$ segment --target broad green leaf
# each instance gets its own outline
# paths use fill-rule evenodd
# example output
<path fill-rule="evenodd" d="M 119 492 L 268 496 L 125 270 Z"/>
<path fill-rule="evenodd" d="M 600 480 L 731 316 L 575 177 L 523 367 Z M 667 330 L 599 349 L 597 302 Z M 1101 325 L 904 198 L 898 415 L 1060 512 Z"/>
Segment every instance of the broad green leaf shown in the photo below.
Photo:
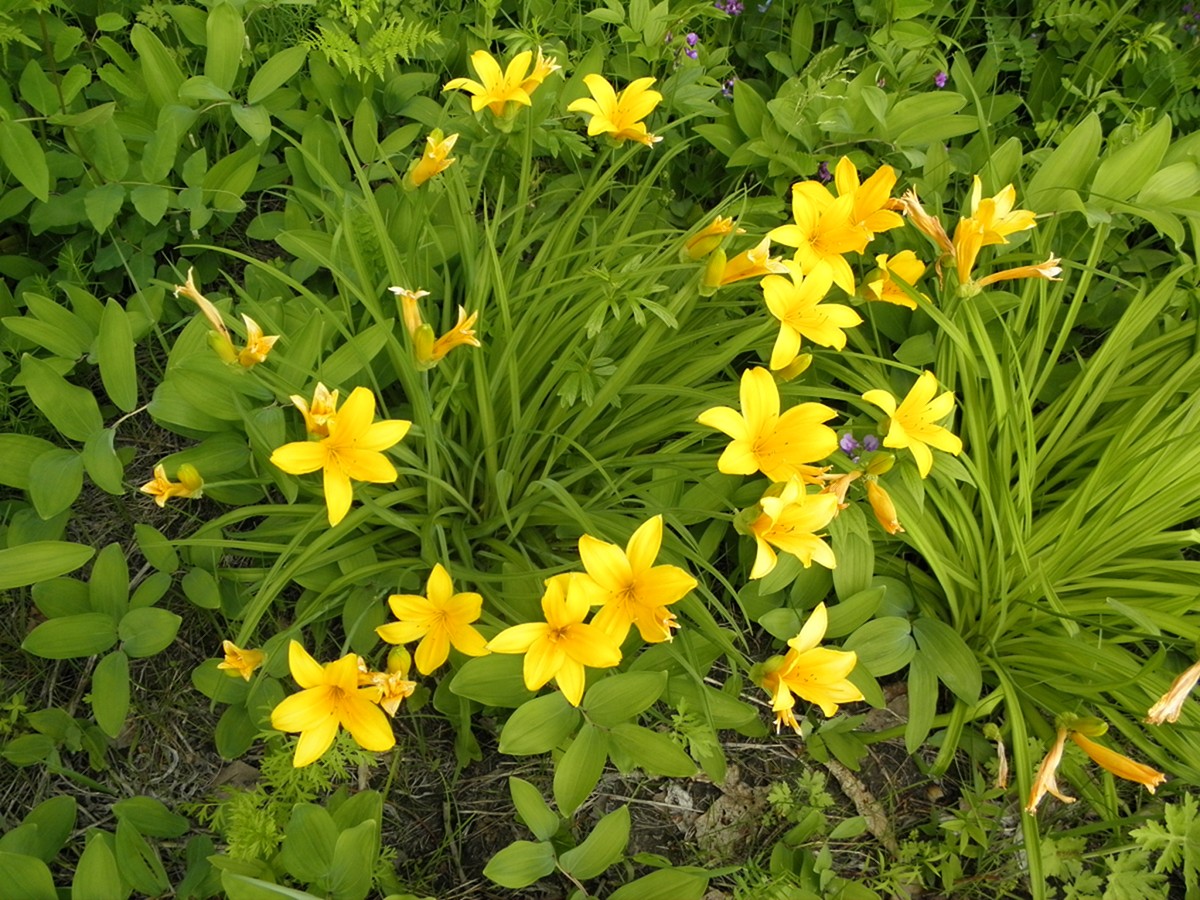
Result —
<path fill-rule="evenodd" d="M 151 897 L 161 896 L 170 886 L 167 875 L 156 850 L 150 846 L 133 825 L 127 820 L 121 820 L 117 823 L 115 842 L 115 854 L 122 877 L 126 881 L 141 895 Z"/>
<path fill-rule="evenodd" d="M 289 874 L 303 883 L 312 883 L 327 876 L 331 867 L 339 832 L 329 812 L 316 804 L 305 803 L 294 806 L 287 826 L 280 859 Z"/>
<path fill-rule="evenodd" d="M 203 72 L 212 82 L 225 91 L 232 91 L 240 66 L 240 59 L 245 41 L 245 30 L 240 13 L 231 3 L 221 2 L 210 8 L 206 22 L 207 48 Z"/>
<path fill-rule="evenodd" d="M 969 704 L 978 701 L 982 688 L 982 676 L 979 664 L 974 654 L 959 634 L 946 623 L 927 617 L 920 617 L 913 622 L 912 629 L 920 655 L 926 657 L 931 664 L 938 678 L 960 699 Z"/>
<path fill-rule="evenodd" d="M 582 882 L 597 877 L 623 856 L 628 842 L 630 831 L 630 819 L 628 805 L 623 805 L 602 818 L 585 840 L 576 847 L 561 854 L 559 864 L 564 871 Z"/>
<path fill-rule="evenodd" d="M 125 494 L 124 468 L 114 448 L 115 430 L 111 428 L 105 428 L 93 434 L 85 443 L 81 457 L 84 468 L 91 479 L 98 487 L 110 494 L 120 496 Z"/>
<path fill-rule="evenodd" d="M 22 358 L 21 379 L 35 405 L 63 436 L 75 441 L 84 442 L 103 427 L 103 419 L 94 396 L 86 389 L 70 384 L 46 362 L 25 354 Z"/>
<path fill-rule="evenodd" d="M 135 186 L 131 191 L 130 198 L 137 213 L 150 224 L 157 225 L 162 219 L 170 204 L 172 193 L 168 188 L 155 184 Z M 143 167 L 147 163 L 143 157 Z"/>
<path fill-rule="evenodd" d="M 684 868 L 678 867 L 657 870 L 622 886 L 608 896 L 608 900 L 701 900 L 708 888 L 708 875 L 704 870 L 693 867 Z"/>
<path fill-rule="evenodd" d="M 123 900 L 129 896 L 130 888 L 122 882 L 114 853 L 109 843 L 110 836 L 99 832 L 92 832 L 76 867 L 71 888 L 71 900 Z"/>
<path fill-rule="evenodd" d="M 321 363 L 320 376 L 326 384 L 348 384 L 362 372 L 382 349 L 393 334 L 394 322 L 390 318 L 361 331 L 331 354 Z M 292 252 L 281 240 L 280 245 Z"/>
<path fill-rule="evenodd" d="M 282 900 L 323 900 L 319 896 L 303 891 L 278 885 L 268 881 L 230 871 L 222 871 L 221 876 L 221 885 L 228 900 Z"/>
<path fill-rule="evenodd" d="M 130 163 L 130 157 L 121 129 L 114 120 L 110 119 L 100 123 L 89 133 L 90 139 L 92 160 L 101 177 L 111 183 L 103 186 L 107 188 L 120 188 L 119 199 L 123 199 L 124 189 L 119 182 L 127 176 Z M 102 231 L 108 226 L 102 227 L 97 225 L 97 230 Z M 89 210 L 89 217 L 95 218 Z M 113 216 L 108 216 L 109 222 Z"/>
<path fill-rule="evenodd" d="M 610 739 L 614 746 L 626 753 L 634 764 L 648 774 L 675 777 L 688 777 L 695 773 L 696 765 L 687 753 L 667 735 L 630 723 L 620 723 L 611 728 Z"/>
<path fill-rule="evenodd" d="M 1135 195 L 1158 170 L 1170 142 L 1172 127 L 1171 119 L 1164 115 L 1146 132 L 1130 143 L 1106 154 L 1101 161 L 1090 187 L 1092 201 L 1104 205 L 1107 200 L 1126 200 Z"/>
<path fill-rule="evenodd" d="M 509 780 L 510 794 L 519 817 L 538 839 L 544 841 L 550 840 L 558 830 L 561 823 L 559 816 L 550 809 L 540 791 L 534 786 L 525 780 L 512 776 Z"/>
<path fill-rule="evenodd" d="M 844 601 L 857 594 L 870 588 L 874 572 L 874 545 L 868 529 L 865 516 L 857 506 L 852 506 L 836 517 L 829 525 L 830 541 L 838 564 L 832 573 L 835 590 L 839 599 Z"/>
<path fill-rule="evenodd" d="M 554 850 L 550 843 L 542 842 L 516 841 L 499 851 L 485 866 L 483 874 L 496 884 L 511 889 L 518 889 L 527 887 L 553 872 L 556 864 Z"/>
<path fill-rule="evenodd" d="M 167 610 L 154 607 L 145 607 L 130 610 L 120 621 L 118 632 L 124 650 L 130 657 L 137 658 L 148 657 L 160 652 L 170 645 L 177 633 L 182 620 L 180 616 Z"/>
<path fill-rule="evenodd" d="M 575 739 L 556 765 L 553 786 L 554 797 L 560 811 L 565 816 L 571 816 L 596 785 L 603 770 L 608 754 L 608 738 L 606 734 L 590 724 L 585 723 Z"/>
<path fill-rule="evenodd" d="M 42 541 L 0 550 L 0 590 L 26 586 L 76 570 L 91 558 L 95 552 L 93 548 L 84 545 L 57 541 Z"/>
<path fill-rule="evenodd" d="M 129 657 L 119 649 L 104 656 L 93 671 L 90 699 L 95 719 L 101 730 L 111 738 L 116 738 L 123 728 L 130 704 Z"/>
<path fill-rule="evenodd" d="M 235 121 L 257 145 L 265 144 L 270 137 L 272 128 L 270 114 L 265 107 L 234 103 L 229 107 Z"/>
<path fill-rule="evenodd" d="M 307 46 L 293 46 L 276 53 L 260 67 L 251 80 L 247 90 L 247 102 L 255 106 L 293 77 L 303 65 L 309 52 Z"/>
<path fill-rule="evenodd" d="M 205 202 L 217 210 L 235 212 L 241 210 L 245 205 L 241 198 L 248 189 L 257 173 L 262 150 L 256 146 L 247 146 L 219 160 L 209 168 L 202 181 Z"/>
<path fill-rule="evenodd" d="M 93 566 L 89 582 L 89 600 L 92 611 L 106 614 L 114 621 L 120 621 L 128 610 L 129 587 L 130 583 L 128 566 L 121 545 L 114 542 L 103 548 L 99 553 Z"/>
<path fill-rule="evenodd" d="M 596 682 L 587 691 L 582 704 L 588 719 L 599 726 L 606 727 L 633 720 L 657 701 L 667 684 L 667 674 L 661 672 L 629 672 L 616 674 Z"/>
<path fill-rule="evenodd" d="M 220 588 L 214 576 L 206 570 L 198 567 L 190 570 L 183 578 L 181 584 L 185 596 L 198 607 L 205 609 L 220 609 L 221 601 Z"/>
<path fill-rule="evenodd" d="M 373 865 L 376 861 L 374 834 L 379 828 L 375 821 L 366 821 L 342 832 L 337 839 L 329 875 L 330 900 L 365 900 L 371 887 Z"/>
<path fill-rule="evenodd" d="M 905 744 L 907 751 L 911 754 L 915 753 L 923 743 L 931 730 L 936 713 L 938 689 L 936 671 L 932 661 L 927 654 L 920 652 L 915 655 L 909 665 L 907 692 L 909 704 L 909 718 L 905 728 Z"/>
<path fill-rule="evenodd" d="M 578 710 L 571 706 L 559 691 L 526 701 L 512 713 L 502 729 L 499 742 L 500 752 L 506 755 L 528 755 L 546 753 L 559 745 L 576 727 L 580 718 Z"/>
<path fill-rule="evenodd" d="M 68 309 L 60 303 L 42 295 L 32 292 L 26 292 L 23 296 L 29 310 L 40 320 L 59 330 L 70 343 L 73 352 L 59 354 L 69 359 L 75 359 L 85 354 L 96 337 L 96 331 L 84 317 Z"/>
<path fill-rule="evenodd" d="M 16 767 L 23 767 L 45 762 L 55 751 L 55 741 L 49 736 L 42 734 L 26 734 L 0 745 L 0 757 Z"/>
<path fill-rule="evenodd" d="M 130 608 L 135 609 L 153 606 L 166 594 L 173 582 L 172 575 L 162 572 L 156 572 L 151 574 L 142 581 L 134 591 L 130 598 Z"/>
<path fill-rule="evenodd" d="M 367 164 L 376 159 L 379 151 L 378 134 L 379 122 L 370 97 L 364 97 L 357 107 L 352 126 L 351 138 L 354 150 L 360 160 Z"/>
<path fill-rule="evenodd" d="M 31 592 L 35 605 L 46 618 L 53 618 L 84 613 L 93 611 L 90 606 L 88 585 L 78 580 L 69 578 L 55 578 L 41 581 L 34 585 Z"/>
<path fill-rule="evenodd" d="M 109 398 L 124 412 L 131 412 L 138 405 L 137 378 L 132 331 L 125 309 L 115 300 L 110 298 L 106 303 L 102 317 L 96 351 L 102 381 Z"/>
<path fill-rule="evenodd" d="M 222 713 L 214 733 L 214 741 L 219 757 L 228 760 L 238 759 L 258 740 L 260 728 L 243 705 L 231 705 Z"/>
<path fill-rule="evenodd" d="M 161 572 L 172 573 L 179 569 L 179 559 L 178 555 L 165 536 L 160 531 L 149 525 L 140 523 L 134 525 L 135 540 L 144 557 L 149 564 Z"/>
<path fill-rule="evenodd" d="M 32 856 L 10 852 L 0 851 L 0 882 L 14 898 L 19 897 L 23 900 L 58 900 L 52 876 L 45 862 Z"/>
<path fill-rule="evenodd" d="M 468 660 L 457 672 L 450 683 L 450 689 L 453 693 L 482 703 L 489 706 L 510 707 L 519 707 L 533 696 L 524 686 L 523 675 L 523 659 L 520 655 L 493 654 Z"/>
<path fill-rule="evenodd" d="M 44 453 L 56 449 L 54 444 L 41 438 L 20 434 L 0 434 L 0 485 L 26 490 L 29 486 L 29 473 L 32 463 Z"/>
<path fill-rule="evenodd" d="M 916 648 L 911 633 L 911 628 L 908 620 L 898 617 L 881 617 L 866 623 L 855 631 L 843 644 L 843 649 L 855 651 L 859 665 L 863 666 L 877 678 L 898 671 L 912 659 Z"/>
<path fill-rule="evenodd" d="M 48 799 L 38 804 L 22 819 L 22 824 L 36 826 L 36 834 L 33 841 L 34 849 L 30 852 L 47 863 L 52 861 L 65 844 L 74 829 L 77 816 L 77 804 L 74 798 L 68 795 L 60 795 Z"/>
<path fill-rule="evenodd" d="M 112 811 L 118 820 L 130 822 L 141 834 L 153 837 L 174 839 L 182 837 L 191 827 L 188 819 L 169 810 L 160 800 L 147 796 L 137 796 L 118 801 L 112 805 Z"/>
<path fill-rule="evenodd" d="M 153 31 L 140 23 L 134 25 L 130 33 L 130 41 L 139 54 L 145 84 L 156 106 L 161 108 L 178 102 L 179 90 L 184 80 L 184 76 L 174 58 Z"/>
<path fill-rule="evenodd" d="M 49 170 L 42 147 L 26 125 L 12 120 L 0 121 L 0 158 L 17 180 L 38 199 L 44 202 L 48 202 L 51 185 Z"/>
<path fill-rule="evenodd" d="M 846 636 L 870 619 L 878 610 L 886 591 L 886 587 L 878 586 L 859 592 L 828 608 L 828 625 L 825 636 L 827 640 Z"/>
<path fill-rule="evenodd" d="M 48 659 L 65 659 L 86 657 L 104 652 L 115 645 L 118 638 L 116 626 L 111 617 L 105 614 L 92 612 L 49 620 L 37 626 L 23 641 L 22 648 L 33 655 Z"/>
<path fill-rule="evenodd" d="M 0 320 L 4 327 L 15 334 L 30 341 L 56 355 L 68 359 L 74 359 L 82 356 L 85 351 L 71 333 L 65 332 L 57 325 L 29 316 L 20 317 L 8 316 Z"/>
<path fill-rule="evenodd" d="M 81 492 L 83 483 L 83 462 L 79 453 L 69 450 L 55 449 L 42 454 L 31 464 L 29 493 L 35 509 L 42 519 L 48 519 L 69 508 Z"/>
<path fill-rule="evenodd" d="M 1022 205 L 1038 212 L 1052 212 L 1057 210 L 1066 192 L 1075 191 L 1082 187 L 1097 156 L 1103 131 L 1098 116 L 1093 112 L 1083 119 L 1045 159 L 1041 161 L 1028 183 Z"/>

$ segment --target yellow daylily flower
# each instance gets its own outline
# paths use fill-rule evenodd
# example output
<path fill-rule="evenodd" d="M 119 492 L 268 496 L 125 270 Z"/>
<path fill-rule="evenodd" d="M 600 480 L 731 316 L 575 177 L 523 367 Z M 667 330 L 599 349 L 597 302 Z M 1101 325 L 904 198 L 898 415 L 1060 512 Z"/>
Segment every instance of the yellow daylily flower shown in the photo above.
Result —
<path fill-rule="evenodd" d="M 315 388 L 311 405 L 301 395 L 291 395 L 289 399 L 301 413 L 304 419 L 307 433 L 326 438 L 329 433 L 329 424 L 336 416 L 339 391 L 335 390 L 331 392 L 319 381 Z"/>
<path fill-rule="evenodd" d="M 900 203 L 906 216 L 913 225 L 935 243 L 943 255 L 954 255 L 954 246 L 939 219 L 930 215 L 924 210 L 914 189 L 908 189 L 900 199 Z"/>
<path fill-rule="evenodd" d="M 428 292 L 423 290 L 413 291 L 393 285 L 389 290 L 398 296 L 401 306 L 403 320 L 413 342 L 414 357 L 418 368 L 422 370 L 433 368 L 454 348 L 460 346 L 482 346 L 473 329 L 479 315 L 478 311 L 468 315 L 463 307 L 459 307 L 457 324 L 435 341 L 432 327 L 425 322 L 419 308 L 418 301 L 423 297 L 428 296 Z"/>
<path fill-rule="evenodd" d="M 481 615 L 482 599 L 481 594 L 470 592 L 455 593 L 450 575 L 440 563 L 435 565 L 427 581 L 426 596 L 392 594 L 388 599 L 389 608 L 399 621 L 377 627 L 376 632 L 382 640 L 394 644 L 403 644 L 419 640 L 415 655 L 416 668 L 424 675 L 431 674 L 447 660 L 450 646 L 469 656 L 482 656 L 487 654 L 485 638 L 471 625 Z"/>
<path fill-rule="evenodd" d="M 848 157 L 843 156 L 835 168 L 835 184 L 839 196 L 850 195 L 854 198 L 851 220 L 853 224 L 866 229 L 872 240 L 877 233 L 904 226 L 903 218 L 894 210 L 901 205 L 890 196 L 897 180 L 894 169 L 888 165 L 882 166 L 864 182 L 860 182 L 858 170 Z"/>
<path fill-rule="evenodd" d="M 217 668 L 223 670 L 231 677 L 241 677 L 248 682 L 251 678 L 252 674 L 265 660 L 265 654 L 262 650 L 254 649 L 241 649 L 229 640 L 223 640 L 222 649 L 225 659 L 217 664 Z"/>
<path fill-rule="evenodd" d="M 894 535 L 905 531 L 898 519 L 895 507 L 888 493 L 877 480 L 876 476 L 870 476 L 866 481 L 866 491 L 868 501 L 878 522 L 888 534 Z"/>
<path fill-rule="evenodd" d="M 792 188 L 793 223 L 777 227 L 767 234 L 773 241 L 796 249 L 795 259 L 803 272 L 809 272 L 822 262 L 831 267 L 834 283 L 852 296 L 855 292 L 854 274 L 843 254 L 864 251 L 872 234 L 863 226 L 854 221 L 855 195 L 851 193 L 835 198 L 822 183 L 814 181 L 794 184 Z"/>
<path fill-rule="evenodd" d="M 962 441 L 947 429 L 934 423 L 950 414 L 955 406 L 953 392 L 945 392 L 935 398 L 938 383 L 932 372 L 924 371 L 898 407 L 893 396 L 885 390 L 871 390 L 863 394 L 863 399 L 881 408 L 890 418 L 889 432 L 882 442 L 884 446 L 892 448 L 907 448 L 912 452 L 922 478 L 927 477 L 934 461 L 929 446 L 958 456 L 962 449 Z"/>
<path fill-rule="evenodd" d="M 749 526 L 757 547 L 756 559 L 750 574 L 751 579 L 762 578 L 773 570 L 778 562 L 774 547 L 797 557 L 807 569 L 815 561 L 829 569 L 837 567 L 833 550 L 815 533 L 827 526 L 839 510 L 839 498 L 834 492 L 809 494 L 801 479 L 791 478 L 777 496 L 769 495 L 763 497 L 758 504 L 762 514 Z"/>
<path fill-rule="evenodd" d="M 219 310 L 199 290 L 194 280 L 194 268 L 189 267 L 184 285 L 175 285 L 174 292 L 175 297 L 183 296 L 195 302 L 213 329 L 209 334 L 209 344 L 221 360 L 231 364 L 238 361 L 238 354 L 233 345 L 231 334 Z"/>
<path fill-rule="evenodd" d="M 618 143 L 633 139 L 650 147 L 662 138 L 651 134 L 642 120 L 652 112 L 662 99 L 661 93 L 649 89 L 656 79 L 649 77 L 637 78 L 618 94 L 610 83 L 600 74 L 588 74 L 583 79 L 591 95 L 591 98 L 581 98 L 568 105 L 568 111 L 582 113 L 591 117 L 588 124 L 588 136 L 605 134 Z"/>
<path fill-rule="evenodd" d="M 734 232 L 734 221 L 732 217 L 724 217 L 717 215 L 711 223 L 688 239 L 685 243 L 681 259 L 699 260 L 707 256 L 719 247 L 725 237 Z M 738 233 L 744 233 L 742 229 L 737 229 Z"/>
<path fill-rule="evenodd" d="M 353 494 L 351 480 L 379 483 L 391 483 L 397 479 L 397 472 L 382 452 L 400 441 L 408 432 L 412 422 L 401 420 L 385 420 L 373 423 L 375 408 L 375 397 L 366 387 L 357 387 L 352 393 L 336 416 L 328 422 L 328 436 L 315 441 L 293 442 L 277 448 L 270 458 L 271 463 L 289 474 L 306 474 L 321 469 L 330 525 L 335 526 L 343 519 L 351 506 Z"/>
<path fill-rule="evenodd" d="M 359 688 L 358 656 L 352 653 L 335 662 L 322 665 L 306 652 L 299 642 L 292 640 L 289 645 L 289 665 L 293 678 L 303 690 L 284 699 L 271 712 L 271 725 L 278 731 L 300 733 L 293 762 L 294 767 L 305 767 L 320 758 L 330 747 L 340 727 L 344 727 L 363 749 L 380 752 L 393 748 L 395 739 L 384 712 L 377 706 L 381 693 L 378 687 Z"/>
<path fill-rule="evenodd" d="M 536 88 L 542 84 L 547 77 L 562 68 L 556 61 L 556 57 L 545 57 L 540 46 L 537 50 L 537 57 L 532 70 L 520 86 L 530 96 Z"/>
<path fill-rule="evenodd" d="M 876 256 L 877 270 L 864 286 L 864 295 L 867 300 L 885 302 L 911 309 L 917 309 L 917 303 L 897 284 L 897 279 L 910 287 L 914 287 L 926 270 L 925 264 L 918 259 L 913 251 L 905 250 L 891 257 L 884 253 Z M 921 293 L 925 300 L 929 301 L 928 295 Z"/>
<path fill-rule="evenodd" d="M 824 603 L 819 603 L 797 636 L 788 641 L 788 650 L 785 656 L 772 658 L 764 664 L 759 684 L 772 696 L 772 708 L 776 716 L 777 733 L 785 723 L 799 735 L 800 728 L 794 714 L 795 698 L 799 697 L 820 707 L 827 718 L 836 714 L 839 704 L 863 700 L 862 692 L 847 678 L 857 664 L 857 653 L 819 647 L 828 626 L 828 616 Z"/>
<path fill-rule="evenodd" d="M 245 368 L 250 368 L 260 363 L 264 362 L 274 345 L 279 339 L 279 335 L 265 336 L 259 324 L 247 315 L 241 315 L 247 331 L 246 345 L 238 354 L 237 359 L 238 363 Z"/>
<path fill-rule="evenodd" d="M 843 329 L 861 325 L 862 318 L 849 306 L 822 302 L 832 286 L 832 270 L 826 265 L 820 264 L 805 276 L 800 274 L 799 268 L 793 263 L 788 268 L 788 279 L 778 275 L 770 275 L 762 279 L 761 284 L 766 304 L 771 314 L 780 321 L 780 331 L 773 348 L 770 363 L 771 370 L 782 369 L 789 365 L 799 353 L 803 336 L 820 345 L 841 350 L 845 347 L 847 338 Z"/>
<path fill-rule="evenodd" d="M 526 688 L 534 692 L 554 678 L 567 701 L 576 707 L 581 702 L 585 686 L 585 667 L 608 668 L 618 665 L 621 658 L 619 642 L 595 624 L 584 624 L 589 608 L 588 600 L 573 587 L 573 574 L 563 574 L 548 579 L 541 603 L 545 621 L 521 624 L 506 629 L 487 643 L 487 649 L 496 653 L 524 654 L 523 675 Z"/>
<path fill-rule="evenodd" d="M 279 336 L 265 336 L 259 324 L 246 315 L 242 316 L 247 332 L 246 345 L 239 351 L 235 349 L 230 332 L 218 308 L 200 292 L 194 280 L 194 269 L 189 267 L 185 284 L 173 287 L 175 297 L 183 296 L 195 302 L 214 330 L 209 333 L 209 344 L 221 360 L 230 364 L 237 363 L 247 369 L 264 361 L 274 345 L 279 340 Z"/>
<path fill-rule="evenodd" d="M 411 167 L 404 180 L 405 187 L 416 188 L 447 169 L 455 162 L 456 158 L 449 156 L 459 136 L 455 134 L 444 136 L 441 130 L 435 128 L 428 137 L 425 152 Z"/>
<path fill-rule="evenodd" d="M 977 280 L 975 284 L 980 288 L 1000 281 L 1030 278 L 1039 278 L 1050 281 L 1058 281 L 1062 271 L 1060 264 L 1061 259 L 1052 255 L 1043 263 L 1027 266 L 1016 267 L 989 274 Z"/>
<path fill-rule="evenodd" d="M 1061 762 L 1069 729 L 1059 727 L 1055 742 L 1040 764 L 1033 783 L 1030 796 L 1025 808 L 1026 812 L 1035 813 L 1038 805 L 1048 792 L 1064 803 L 1075 803 L 1075 798 L 1064 794 L 1058 787 L 1056 779 L 1057 770 Z"/>
<path fill-rule="evenodd" d="M 452 79 L 443 87 L 443 91 L 454 90 L 463 90 L 471 94 L 471 103 L 473 111 L 477 112 L 486 107 L 497 117 L 505 116 L 509 102 L 521 106 L 530 106 L 532 102 L 529 93 L 525 86 L 532 57 L 532 51 L 523 51 L 514 57 L 502 72 L 499 62 L 486 50 L 478 50 L 470 57 L 471 65 L 480 79 L 476 81 L 463 77 Z"/>
<path fill-rule="evenodd" d="M 971 217 L 981 224 L 984 234 L 984 246 L 1007 243 L 1007 236 L 1017 232 L 1031 229 L 1036 226 L 1036 215 L 1032 210 L 1014 209 L 1016 198 L 1015 188 L 1011 183 L 1007 185 L 992 198 L 982 198 L 982 183 L 979 175 L 974 175 L 970 200 Z"/>
<path fill-rule="evenodd" d="M 836 411 L 822 404 L 810 402 L 802 403 L 780 414 L 780 399 L 776 383 L 768 370 L 758 367 L 743 372 L 740 387 L 741 414 L 729 407 L 714 407 L 703 412 L 697 419 L 702 425 L 718 429 L 733 438 L 718 461 L 718 468 L 722 473 L 748 475 L 760 471 L 772 481 L 781 482 L 796 476 L 811 482 L 819 476 L 821 469 L 809 464 L 827 456 L 837 448 L 838 440 L 835 431 L 823 423 L 836 416 Z"/>
<path fill-rule="evenodd" d="M 1067 715 L 1060 718 L 1055 742 L 1040 765 L 1033 784 L 1029 800 L 1025 808 L 1027 812 L 1034 813 L 1045 793 L 1050 793 L 1065 803 L 1074 803 L 1074 798 L 1065 795 L 1057 788 L 1056 771 L 1062 759 L 1065 742 L 1068 737 L 1094 762 L 1117 777 L 1143 785 L 1153 794 L 1158 786 L 1166 781 L 1166 775 L 1161 772 L 1091 740 L 1085 732 L 1095 735 L 1103 734 L 1107 729 L 1107 724 L 1097 720 Z"/>
<path fill-rule="evenodd" d="M 706 265 L 702 281 L 702 293 L 711 294 L 716 288 L 743 280 L 760 277 L 770 274 L 785 274 L 789 271 L 784 262 L 770 257 L 770 237 L 764 237 L 756 246 L 727 259 L 725 251 L 718 248 L 712 252 Z"/>
<path fill-rule="evenodd" d="M 382 672 L 371 670 L 364 659 L 358 657 L 358 683 L 360 687 L 373 686 L 379 689 L 380 693 L 378 704 L 390 717 L 395 717 L 402 701 L 413 694 L 417 686 L 417 682 L 407 679 L 412 657 L 401 647 L 395 647 L 388 655 L 387 670 Z"/>
<path fill-rule="evenodd" d="M 1120 753 L 1096 743 L 1078 731 L 1071 731 L 1071 740 L 1078 746 L 1097 764 L 1117 777 L 1143 785 L 1154 795 L 1156 787 L 1166 781 L 1165 774 L 1149 766 L 1134 760 Z"/>
<path fill-rule="evenodd" d="M 643 640 L 653 643 L 671 640 L 671 629 L 678 627 L 675 617 L 667 608 L 681 599 L 698 585 L 696 579 L 679 567 L 672 565 L 653 565 L 661 546 L 664 519 L 658 514 L 637 528 L 622 551 L 618 546 L 585 534 L 579 540 L 579 553 L 587 574 L 576 575 L 573 590 L 591 606 L 601 606 L 592 622 L 621 644 L 632 625 L 636 625 Z"/>
<path fill-rule="evenodd" d="M 165 468 L 161 463 L 154 466 L 153 479 L 140 487 L 140 491 L 154 497 L 156 504 L 160 507 L 164 507 L 167 501 L 173 497 L 184 498 L 198 498 L 203 496 L 203 480 L 194 466 L 186 463 L 179 466 L 177 473 L 180 482 L 171 482 L 166 475 Z"/>
<path fill-rule="evenodd" d="M 1149 724 L 1159 725 L 1165 722 L 1176 723 L 1182 712 L 1184 702 L 1200 680 L 1200 660 L 1183 672 L 1173 681 L 1168 690 L 1148 711 L 1146 721 Z"/>

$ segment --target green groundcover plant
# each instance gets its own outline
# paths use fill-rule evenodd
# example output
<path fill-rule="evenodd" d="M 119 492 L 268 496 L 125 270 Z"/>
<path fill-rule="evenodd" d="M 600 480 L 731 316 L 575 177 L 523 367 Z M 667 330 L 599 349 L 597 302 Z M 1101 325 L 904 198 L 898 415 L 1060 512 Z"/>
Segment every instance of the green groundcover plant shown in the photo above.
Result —
<path fill-rule="evenodd" d="M 1190 77 L 1186 23 L 1037 11 L 1063 31 L 1032 75 L 1002 53 L 1017 37 L 991 9 L 957 16 L 946 3 L 860 4 L 854 9 L 609 3 L 587 10 L 472 8 L 403 10 L 387 3 L 179 5 L 73 11 L 33 3 L 2 12 L 0 42 L 20 77 L 0 98 L 1 220 L 53 242 L 55 253 L 2 258 L 0 339 L 10 423 L 0 438 L 0 586 L 28 620 L 21 650 L 40 660 L 89 660 L 88 711 L 14 704 L 1 754 L 103 792 L 106 755 L 137 713 L 138 672 L 167 657 L 187 618 L 203 622 L 213 656 L 189 674 L 195 697 L 220 711 L 210 750 L 223 759 L 260 758 L 260 783 L 187 809 L 212 835 L 149 796 L 118 801 L 115 832 L 95 827 L 64 867 L 78 805 L 65 793 L 22 813 L 0 840 L 0 871 L 28 897 L 87 892 L 236 898 L 414 896 L 392 862 L 383 821 L 413 715 L 436 716 L 451 729 L 459 768 L 495 753 L 545 761 L 545 789 L 514 775 L 507 786 L 526 838 L 498 850 L 481 874 L 505 890 L 548 884 L 577 898 L 699 897 L 732 870 L 630 851 L 630 806 L 581 819 L 606 772 L 726 781 L 729 737 L 802 743 L 813 757 L 857 770 L 871 743 L 897 738 L 936 777 L 964 756 L 995 774 L 970 797 L 1009 805 L 1020 832 L 1022 879 L 1033 896 L 1109 897 L 1083 859 L 1087 834 L 1043 835 L 1038 816 L 1078 798 L 1127 847 L 1107 860 L 1122 891 L 1166 891 L 1169 872 L 1193 888 L 1195 682 L 1199 404 L 1194 254 L 1200 249 L 1200 139 L 1177 130 L 1186 104 L 1124 115 L 1129 99 L 1170 95 L 1145 55 L 1170 48 L 1177 78 Z M 866 819 L 831 826 L 810 782 L 801 801 L 775 797 L 786 830 L 742 895 L 876 897 L 918 883 L 958 892 L 964 859 L 980 866 L 999 823 L 960 813 L 941 859 L 907 845 L 862 879 L 843 877 L 814 845 L 863 833 Z M 902 726 L 870 733 L 841 706 L 885 707 L 884 688 L 903 681 L 909 705 Z M 121 499 L 121 537 L 93 548 L 82 504 L 98 491 Z M 134 460 L 132 428 L 157 428 L 173 452 Z M 1124 49 L 1071 55 L 1073 43 L 1102 32 Z M 187 837 L 183 860 L 168 874 L 158 844 Z M 1156 809 L 1124 781 L 1183 798 Z M 190 519 L 150 525 L 151 500 Z M 1106 99 L 1086 116 L 1067 96 Z"/>

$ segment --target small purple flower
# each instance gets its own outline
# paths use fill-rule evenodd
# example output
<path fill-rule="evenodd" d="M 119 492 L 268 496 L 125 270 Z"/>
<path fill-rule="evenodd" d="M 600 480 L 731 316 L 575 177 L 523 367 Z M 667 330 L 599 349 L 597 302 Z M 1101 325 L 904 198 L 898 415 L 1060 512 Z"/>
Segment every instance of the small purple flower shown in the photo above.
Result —
<path fill-rule="evenodd" d="M 1193 7 L 1191 3 L 1185 3 L 1182 7 L 1182 13 L 1186 15 L 1193 13 Z"/>
<path fill-rule="evenodd" d="M 841 436 L 839 442 L 839 446 L 842 451 L 848 455 L 852 455 L 861 445 L 853 436 L 849 431 Z"/>
<path fill-rule="evenodd" d="M 722 95 L 728 99 L 732 99 L 734 94 L 734 86 L 737 80 L 735 76 L 725 81 L 722 86 Z"/>
<path fill-rule="evenodd" d="M 686 41 L 689 47 L 695 47 L 699 41 L 698 33 L 693 32 L 689 32 L 686 36 Z"/>
<path fill-rule="evenodd" d="M 879 449 L 880 443 L 878 437 L 873 434 L 869 434 L 864 437 L 862 444 L 863 449 L 868 452 L 873 452 Z"/>
<path fill-rule="evenodd" d="M 744 4 L 738 0 L 727 0 L 726 11 L 730 16 L 739 16 L 744 10 Z"/>
<path fill-rule="evenodd" d="M 692 48 L 685 49 L 685 55 L 694 60 L 698 59 L 698 51 Z"/>
<path fill-rule="evenodd" d="M 816 175 L 817 179 L 826 184 L 832 180 L 832 175 L 825 161 L 821 161 L 819 164 Z"/>
<path fill-rule="evenodd" d="M 941 89 L 945 87 L 948 81 L 948 77 L 947 73 L 943 71 L 938 71 L 934 77 L 933 81 L 937 88 Z"/>

